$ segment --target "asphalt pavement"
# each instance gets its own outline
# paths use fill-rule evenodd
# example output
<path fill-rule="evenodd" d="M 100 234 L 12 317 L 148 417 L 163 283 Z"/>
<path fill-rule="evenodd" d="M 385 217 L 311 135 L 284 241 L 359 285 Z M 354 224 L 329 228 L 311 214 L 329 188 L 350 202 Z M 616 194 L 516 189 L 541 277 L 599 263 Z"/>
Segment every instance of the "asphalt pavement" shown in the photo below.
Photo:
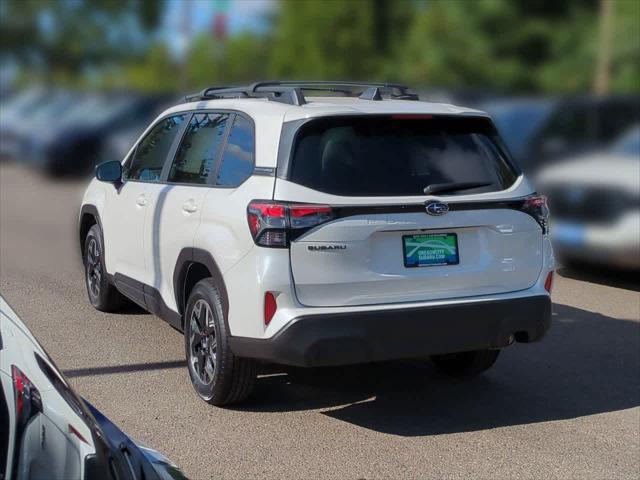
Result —
<path fill-rule="evenodd" d="M 561 269 L 555 285 L 553 327 L 541 343 L 515 345 L 503 351 L 494 368 L 480 378 L 467 382 L 452 381 L 437 373 L 427 361 L 397 362 L 342 368 L 305 370 L 264 367 L 250 402 L 231 409 L 219 409 L 200 401 L 192 390 L 185 365 L 182 335 L 154 316 L 134 308 L 120 314 L 106 314 L 93 310 L 86 298 L 76 232 L 77 211 L 85 184 L 77 181 L 54 182 L 9 163 L 0 163 L 0 293 L 12 305 L 71 381 L 75 389 L 132 436 L 164 452 L 195 479 L 222 478 L 324 478 L 347 479 L 410 478 L 640 478 L 640 280 L 617 272 Z"/>

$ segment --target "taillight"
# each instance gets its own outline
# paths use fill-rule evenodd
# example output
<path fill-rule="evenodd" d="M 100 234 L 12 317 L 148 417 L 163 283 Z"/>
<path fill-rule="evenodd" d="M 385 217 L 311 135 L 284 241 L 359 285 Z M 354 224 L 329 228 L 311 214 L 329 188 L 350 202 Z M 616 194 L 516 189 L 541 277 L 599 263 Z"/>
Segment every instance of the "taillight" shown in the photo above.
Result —
<path fill-rule="evenodd" d="M 541 226 L 543 234 L 547 234 L 549 231 L 549 211 L 546 196 L 535 194 L 524 199 L 522 206 L 522 211 L 532 216 L 537 222 Z"/>
<path fill-rule="evenodd" d="M 31 419 L 35 417 L 37 413 L 42 412 L 42 401 L 40 393 L 27 376 L 16 366 L 11 365 L 15 404 L 15 446 L 21 445 L 23 435 Z M 18 465 L 21 448 L 14 448 L 14 452 L 12 462 L 14 472 L 18 472 Z"/>
<path fill-rule="evenodd" d="M 28 420 L 37 413 L 42 411 L 42 402 L 40 393 L 26 375 L 16 366 L 12 364 L 12 375 L 14 390 L 17 425 L 25 426 Z"/>
<path fill-rule="evenodd" d="M 260 246 L 280 248 L 285 248 L 289 246 L 290 242 L 306 231 L 316 226 L 329 221 L 335 218 L 332 208 L 326 205 L 306 204 L 292 204 L 264 201 L 252 201 L 247 207 L 247 216 L 249 228 L 255 243 Z"/>

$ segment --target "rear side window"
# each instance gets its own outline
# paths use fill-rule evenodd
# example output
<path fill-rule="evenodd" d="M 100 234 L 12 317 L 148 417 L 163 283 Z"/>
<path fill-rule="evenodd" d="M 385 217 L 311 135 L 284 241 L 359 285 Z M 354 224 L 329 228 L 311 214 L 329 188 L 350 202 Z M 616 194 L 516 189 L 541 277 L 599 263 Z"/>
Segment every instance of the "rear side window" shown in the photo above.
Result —
<path fill-rule="evenodd" d="M 289 180 L 316 190 L 336 195 L 351 196 L 424 196 L 424 190 L 428 185 L 448 183 L 482 183 L 487 185 L 461 191 L 451 191 L 446 195 L 477 193 L 503 190 L 513 184 L 517 174 L 498 145 L 493 126 L 488 120 L 480 118 L 465 118 L 393 115 L 395 116 L 338 117 L 314 120 L 303 125 L 296 136 L 290 163 Z"/>
<path fill-rule="evenodd" d="M 206 184 L 210 173 L 215 167 L 222 146 L 230 115 L 214 113 L 200 113 L 193 115 L 178 149 L 168 177 L 168 182 L 192 184 Z"/>
<path fill-rule="evenodd" d="M 254 165 L 254 142 L 253 125 L 248 119 L 240 115 L 236 115 L 226 146 L 226 147 L 217 176 L 216 183 L 218 186 L 231 187 L 235 187 L 241 184 L 252 174 Z"/>
<path fill-rule="evenodd" d="M 179 131 L 185 119 L 185 115 L 179 115 L 170 117 L 159 122 L 141 141 L 136 149 L 132 158 L 125 166 L 123 174 L 124 179 L 156 182 L 160 180 L 161 173 L 166 160 L 175 138 Z"/>

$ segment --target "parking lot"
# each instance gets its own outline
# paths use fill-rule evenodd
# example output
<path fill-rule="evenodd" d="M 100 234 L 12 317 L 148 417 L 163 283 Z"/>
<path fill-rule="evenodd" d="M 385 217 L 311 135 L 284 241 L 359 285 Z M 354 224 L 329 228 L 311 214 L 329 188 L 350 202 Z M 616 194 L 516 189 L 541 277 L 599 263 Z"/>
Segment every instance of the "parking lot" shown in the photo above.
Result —
<path fill-rule="evenodd" d="M 77 211 L 84 185 L 77 181 L 55 183 L 7 162 L 0 166 L 0 290 L 72 382 L 76 390 L 132 436 L 164 452 L 192 478 L 572 478 L 639 478 L 640 466 L 640 281 L 622 273 L 560 269 L 554 293 L 554 323 L 548 336 L 540 343 L 515 346 L 504 351 L 494 369 L 475 381 L 460 383 L 441 376 L 425 361 L 400 362 L 344 368 L 304 371 L 265 366 L 251 400 L 240 408 L 218 409 L 200 401 L 192 390 L 184 363 L 183 336 L 154 316 L 134 308 L 119 315 L 96 312 L 86 299 L 76 232 Z"/>

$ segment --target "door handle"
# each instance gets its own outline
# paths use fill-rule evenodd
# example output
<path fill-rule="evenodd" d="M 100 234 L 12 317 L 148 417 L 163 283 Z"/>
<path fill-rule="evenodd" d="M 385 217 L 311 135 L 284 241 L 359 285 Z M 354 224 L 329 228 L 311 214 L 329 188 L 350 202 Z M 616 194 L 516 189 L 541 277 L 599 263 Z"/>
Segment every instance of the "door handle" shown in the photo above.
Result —
<path fill-rule="evenodd" d="M 188 213 L 193 213 L 197 211 L 197 207 L 196 203 L 194 199 L 190 199 L 186 201 L 185 201 L 182 206 L 183 211 L 187 212 Z"/>
<path fill-rule="evenodd" d="M 136 204 L 139 206 L 144 206 L 147 204 L 147 200 L 145 194 L 140 194 L 136 199 Z"/>

